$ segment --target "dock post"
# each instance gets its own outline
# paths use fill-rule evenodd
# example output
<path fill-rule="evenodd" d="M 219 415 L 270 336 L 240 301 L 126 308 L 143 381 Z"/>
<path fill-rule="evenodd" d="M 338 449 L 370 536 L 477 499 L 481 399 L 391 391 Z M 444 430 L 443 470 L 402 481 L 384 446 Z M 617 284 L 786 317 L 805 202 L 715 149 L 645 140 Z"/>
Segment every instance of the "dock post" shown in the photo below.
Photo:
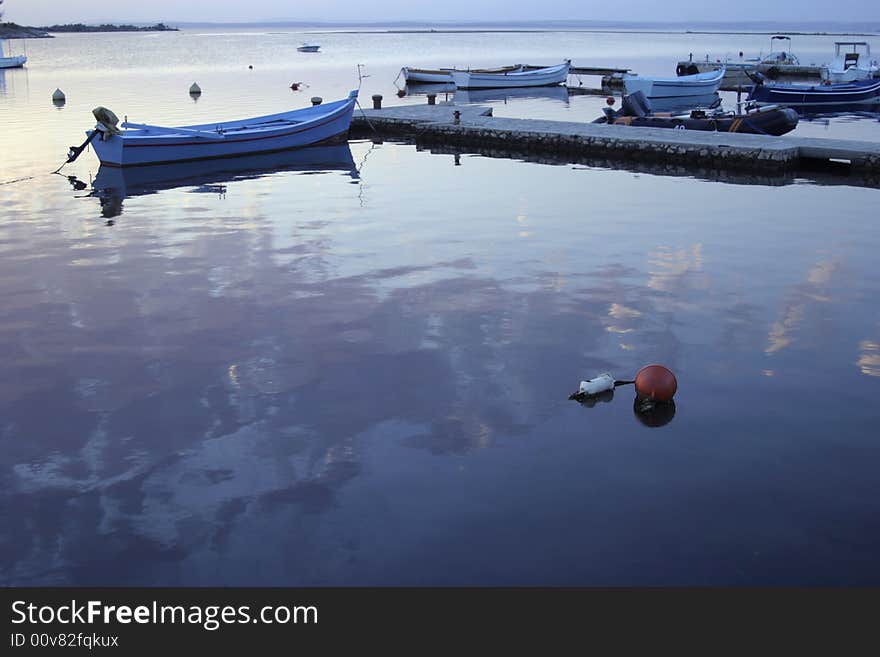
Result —
<path fill-rule="evenodd" d="M 322 98 L 316 96 L 311 98 L 311 102 L 313 106 L 316 106 L 321 104 L 322 102 Z"/>
<path fill-rule="evenodd" d="M 383 97 L 381 94 L 375 94 L 372 96 L 373 104 L 373 109 L 377 110 L 381 109 L 381 105 Z"/>
<path fill-rule="evenodd" d="M 436 103 L 436 94 L 429 94 L 428 93 L 427 98 L 428 105 L 435 105 Z"/>
<path fill-rule="evenodd" d="M 453 123 L 457 125 L 460 124 L 460 117 L 461 113 L 458 109 L 453 112 Z"/>

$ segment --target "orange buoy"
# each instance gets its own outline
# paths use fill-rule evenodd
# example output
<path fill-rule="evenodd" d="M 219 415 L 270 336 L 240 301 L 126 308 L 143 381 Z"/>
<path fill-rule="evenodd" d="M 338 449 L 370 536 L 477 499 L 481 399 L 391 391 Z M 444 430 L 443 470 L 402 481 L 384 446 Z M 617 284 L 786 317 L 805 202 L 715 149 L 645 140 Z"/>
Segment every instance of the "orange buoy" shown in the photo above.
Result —
<path fill-rule="evenodd" d="M 635 380 L 635 386 L 638 397 L 651 399 L 655 401 L 666 402 L 672 400 L 677 390 L 677 380 L 672 372 L 664 366 L 653 364 L 642 368 L 637 374 Z"/>

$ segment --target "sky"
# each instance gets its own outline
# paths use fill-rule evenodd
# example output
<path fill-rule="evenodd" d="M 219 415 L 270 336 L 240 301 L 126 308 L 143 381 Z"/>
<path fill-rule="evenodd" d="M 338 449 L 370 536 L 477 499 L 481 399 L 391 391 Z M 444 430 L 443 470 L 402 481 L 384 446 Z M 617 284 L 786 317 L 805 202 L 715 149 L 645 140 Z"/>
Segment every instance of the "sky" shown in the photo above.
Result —
<path fill-rule="evenodd" d="M 278 20 L 343 22 L 350 21 L 500 21 L 559 20 L 593 20 L 686 22 L 709 21 L 739 22 L 746 21 L 796 21 L 799 25 L 805 22 L 838 21 L 852 22 L 854 17 L 865 20 L 865 30 L 880 30 L 880 3 L 867 0 L 838 0 L 832 3 L 816 0 L 738 0 L 734 3 L 696 3 L 691 0 L 628 0 L 624 3 L 602 2 L 595 0 L 558 0 L 549 5 L 519 0 L 431 0 L 375 0 L 356 2 L 352 0 L 228 0 L 116 0 L 112 2 L 68 2 L 64 0 L 6 0 L 3 6 L 6 20 L 28 25 L 40 25 L 75 22 L 233 22 L 254 22 Z"/>

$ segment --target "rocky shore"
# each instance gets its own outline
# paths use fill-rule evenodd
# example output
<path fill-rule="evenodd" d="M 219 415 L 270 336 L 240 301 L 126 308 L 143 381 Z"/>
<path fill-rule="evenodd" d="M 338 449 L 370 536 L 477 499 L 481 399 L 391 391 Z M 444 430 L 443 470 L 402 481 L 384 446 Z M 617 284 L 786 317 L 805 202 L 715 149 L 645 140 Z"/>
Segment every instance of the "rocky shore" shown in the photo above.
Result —
<path fill-rule="evenodd" d="M 0 39 L 13 39 L 36 38 L 52 38 L 48 32 L 42 29 L 18 25 L 14 23 L 0 23 Z"/>

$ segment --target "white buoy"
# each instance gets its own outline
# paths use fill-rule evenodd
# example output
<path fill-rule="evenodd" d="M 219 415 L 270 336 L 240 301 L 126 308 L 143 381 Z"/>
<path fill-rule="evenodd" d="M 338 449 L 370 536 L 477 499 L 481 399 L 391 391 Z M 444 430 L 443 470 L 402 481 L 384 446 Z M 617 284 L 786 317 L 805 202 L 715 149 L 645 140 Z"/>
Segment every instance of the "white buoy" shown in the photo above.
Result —
<path fill-rule="evenodd" d="M 203 92 L 202 91 L 198 84 L 194 82 L 191 86 L 189 90 L 190 95 L 199 95 Z"/>
<path fill-rule="evenodd" d="M 614 384 L 615 380 L 610 373 L 605 373 L 595 378 L 587 381 L 580 381 L 579 394 L 592 395 L 596 395 L 602 392 L 614 389 Z"/>
<path fill-rule="evenodd" d="M 53 102 L 65 102 L 66 98 L 65 94 L 57 87 L 52 96 Z"/>

